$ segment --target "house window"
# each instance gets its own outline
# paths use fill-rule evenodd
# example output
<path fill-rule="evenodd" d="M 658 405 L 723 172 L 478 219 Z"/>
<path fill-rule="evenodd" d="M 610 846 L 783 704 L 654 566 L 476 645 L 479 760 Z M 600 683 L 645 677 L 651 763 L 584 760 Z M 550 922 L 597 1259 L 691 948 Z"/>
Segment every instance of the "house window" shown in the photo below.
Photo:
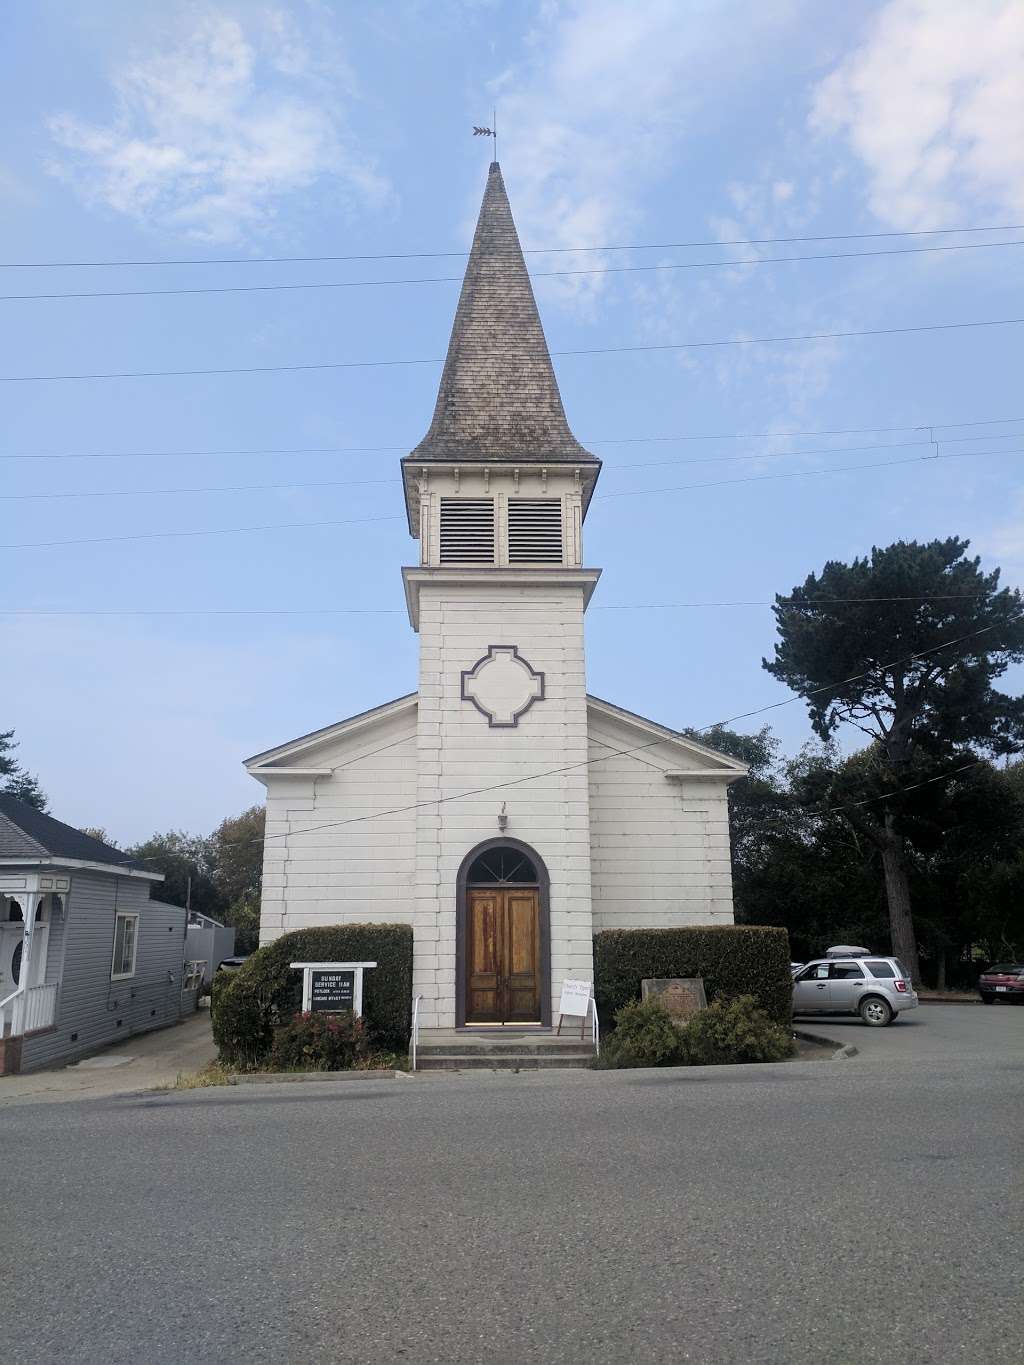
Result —
<path fill-rule="evenodd" d="M 493 564 L 495 560 L 495 523 L 493 498 L 465 499 L 442 497 L 440 501 L 440 564 Z"/>
<path fill-rule="evenodd" d="M 508 563 L 548 563 L 561 564 L 563 559 L 562 503 L 560 499 L 544 499 L 510 498 L 508 502 Z"/>
<path fill-rule="evenodd" d="M 139 914 L 117 913 L 115 921 L 114 945 L 111 972 L 111 979 L 122 979 L 134 976 L 136 967 L 138 927 Z"/>

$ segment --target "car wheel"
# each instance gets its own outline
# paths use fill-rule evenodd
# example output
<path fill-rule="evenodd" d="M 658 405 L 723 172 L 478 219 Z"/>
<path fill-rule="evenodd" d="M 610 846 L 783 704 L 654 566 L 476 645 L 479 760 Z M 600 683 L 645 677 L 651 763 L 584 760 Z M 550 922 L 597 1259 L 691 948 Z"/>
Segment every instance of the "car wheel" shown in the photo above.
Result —
<path fill-rule="evenodd" d="M 995 996 L 991 994 L 982 994 L 981 998 L 984 1004 L 989 1005 L 993 1005 L 996 1003 Z"/>
<path fill-rule="evenodd" d="M 870 997 L 862 1001 L 859 1012 L 863 1022 L 869 1026 L 882 1027 L 889 1025 L 893 1018 L 893 1011 L 886 1001 L 879 997 Z"/>

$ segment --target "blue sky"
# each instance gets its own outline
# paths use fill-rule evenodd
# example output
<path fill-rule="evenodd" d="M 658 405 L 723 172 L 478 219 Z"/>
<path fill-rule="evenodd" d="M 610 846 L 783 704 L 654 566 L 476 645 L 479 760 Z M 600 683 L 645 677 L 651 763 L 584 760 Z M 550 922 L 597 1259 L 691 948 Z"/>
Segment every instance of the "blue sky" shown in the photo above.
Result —
<path fill-rule="evenodd" d="M 0 259 L 6 262 L 242 258 L 247 264 L 3 270 L 6 294 L 459 277 L 460 257 L 260 265 L 258 257 L 464 251 L 482 192 L 490 148 L 470 132 L 497 104 L 502 168 L 525 247 L 563 248 L 887 232 L 1024 223 L 1024 11 L 1012 0 L 899 0 L 841 8 L 796 0 L 490 3 L 219 3 L 7 1 L 1 13 Z M 403 611 L 399 567 L 416 557 L 403 521 L 396 461 L 427 429 L 440 366 L 427 364 L 372 369 L 4 384 L 0 455 L 162 452 L 125 458 L 4 459 L 5 558 L 3 727 L 16 726 L 23 761 L 40 777 L 57 815 L 128 841 L 169 826 L 202 831 L 263 795 L 240 768 L 243 757 L 415 688 L 416 640 Z M 1020 327 L 992 327 L 827 341 L 556 358 L 572 428 L 607 464 L 587 525 L 586 559 L 605 573 L 587 620 L 590 690 L 673 726 L 702 725 L 785 698 L 759 665 L 775 637 L 768 608 L 647 606 L 772 598 L 824 564 L 898 539 L 961 533 L 1014 584 L 1024 571 L 1024 420 L 974 427 L 945 425 L 1024 416 Z M 546 278 L 535 286 L 553 352 L 1023 317 L 1022 246 L 919 254 Z M 346 289 L 4 302 L 0 375 L 47 375 L 443 357 L 459 285 L 445 282 Z M 1023 239 L 1021 231 L 872 241 L 532 255 L 535 272 Z M 76 546 L 52 541 L 320 521 L 356 523 Z M 799 703 L 769 716 L 790 751 L 810 734 Z M 148 495 L 137 491 L 306 482 L 340 486 Z M 928 453 L 915 427 L 932 425 L 953 461 L 900 463 Z M 724 439 L 742 433 L 832 431 L 873 427 L 859 435 Z M 685 489 L 685 485 L 787 473 L 803 476 Z M 315 447 L 324 453 L 215 455 Z"/>

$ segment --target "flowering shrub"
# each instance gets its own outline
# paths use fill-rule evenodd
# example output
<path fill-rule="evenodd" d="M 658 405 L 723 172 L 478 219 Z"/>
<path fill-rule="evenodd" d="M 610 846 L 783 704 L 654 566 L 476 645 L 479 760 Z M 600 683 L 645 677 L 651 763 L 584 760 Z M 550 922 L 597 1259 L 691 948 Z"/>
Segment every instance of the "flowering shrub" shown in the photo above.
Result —
<path fill-rule="evenodd" d="M 349 1070 L 366 1059 L 369 1050 L 364 1022 L 349 1012 L 338 1014 L 314 1013 L 298 1013 L 287 1023 L 275 1030 L 269 1060 L 269 1068 L 275 1070 Z"/>

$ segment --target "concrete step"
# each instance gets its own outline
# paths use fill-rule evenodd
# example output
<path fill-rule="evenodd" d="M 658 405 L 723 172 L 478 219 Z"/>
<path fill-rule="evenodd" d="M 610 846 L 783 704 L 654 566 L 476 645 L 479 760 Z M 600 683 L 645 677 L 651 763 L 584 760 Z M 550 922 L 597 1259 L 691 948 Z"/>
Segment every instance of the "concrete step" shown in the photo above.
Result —
<path fill-rule="evenodd" d="M 417 1054 L 422 1057 L 452 1055 L 477 1055 L 493 1057 L 508 1056 L 592 1056 L 594 1051 L 593 1043 L 543 1039 L 535 1041 L 495 1041 L 474 1038 L 461 1040 L 453 1043 L 421 1042 Z"/>
<path fill-rule="evenodd" d="M 544 1049 L 526 1053 L 479 1051 L 461 1053 L 436 1051 L 425 1055 L 422 1049 L 417 1056 L 417 1069 L 423 1071 L 447 1071 L 491 1069 L 498 1070 L 580 1069 L 588 1067 L 593 1056 L 593 1050 L 583 1053 L 560 1053 Z"/>

